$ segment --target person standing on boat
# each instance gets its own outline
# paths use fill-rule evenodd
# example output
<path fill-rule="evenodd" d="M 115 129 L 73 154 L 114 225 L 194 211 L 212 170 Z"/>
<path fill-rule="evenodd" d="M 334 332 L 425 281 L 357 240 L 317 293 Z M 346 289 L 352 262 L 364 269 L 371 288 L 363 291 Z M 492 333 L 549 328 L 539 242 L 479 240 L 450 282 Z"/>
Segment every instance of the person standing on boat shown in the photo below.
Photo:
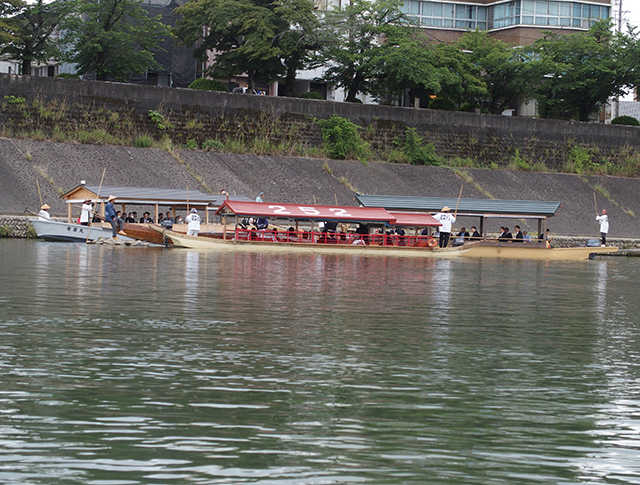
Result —
<path fill-rule="evenodd" d="M 451 209 L 446 205 L 440 212 L 433 215 L 434 219 L 438 220 L 441 224 L 439 231 L 439 247 L 443 248 L 448 246 L 452 228 L 452 225 L 456 220 L 455 216 L 449 213 Z"/>
<path fill-rule="evenodd" d="M 93 203 L 88 199 L 83 202 L 82 206 L 82 210 L 80 218 L 80 224 L 84 226 L 89 226 L 91 221 L 91 215 L 93 211 Z"/>
<path fill-rule="evenodd" d="M 257 202 L 263 202 L 262 196 L 264 195 L 264 192 L 259 192 L 261 193 L 257 196 L 256 201 Z"/>
<path fill-rule="evenodd" d="M 43 220 L 51 220 L 51 217 L 48 211 L 50 208 L 50 206 L 46 204 L 41 205 L 41 209 L 38 214 L 38 219 Z"/>
<path fill-rule="evenodd" d="M 184 219 L 188 224 L 188 230 L 187 235 L 198 236 L 200 228 L 200 224 L 201 220 L 196 208 L 192 208 L 189 215 Z"/>
<path fill-rule="evenodd" d="M 600 225 L 601 246 L 603 247 L 606 246 L 606 238 L 609 228 L 609 224 L 608 217 L 606 209 L 602 209 L 602 215 L 596 214 L 596 221 L 598 221 Z"/>
<path fill-rule="evenodd" d="M 107 204 L 105 206 L 105 221 L 111 224 L 112 228 L 112 237 L 117 239 L 117 235 L 119 223 L 120 218 L 118 217 L 114 206 L 112 201 L 117 198 L 111 194 L 108 198 Z"/>

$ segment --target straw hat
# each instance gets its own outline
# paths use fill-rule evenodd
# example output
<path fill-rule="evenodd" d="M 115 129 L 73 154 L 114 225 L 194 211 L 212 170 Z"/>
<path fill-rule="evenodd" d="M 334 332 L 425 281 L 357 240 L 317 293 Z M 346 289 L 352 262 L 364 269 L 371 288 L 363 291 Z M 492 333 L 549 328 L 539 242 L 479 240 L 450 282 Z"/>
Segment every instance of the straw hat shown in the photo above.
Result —
<path fill-rule="evenodd" d="M 114 200 L 118 197 L 111 195 L 108 197 L 108 201 Z"/>
<path fill-rule="evenodd" d="M 42 210 L 46 210 L 50 209 L 50 206 L 46 204 L 42 205 L 41 208 Z"/>
<path fill-rule="evenodd" d="M 441 211 L 444 212 L 452 210 L 447 206 L 444 206 L 446 207 L 443 207 Z"/>

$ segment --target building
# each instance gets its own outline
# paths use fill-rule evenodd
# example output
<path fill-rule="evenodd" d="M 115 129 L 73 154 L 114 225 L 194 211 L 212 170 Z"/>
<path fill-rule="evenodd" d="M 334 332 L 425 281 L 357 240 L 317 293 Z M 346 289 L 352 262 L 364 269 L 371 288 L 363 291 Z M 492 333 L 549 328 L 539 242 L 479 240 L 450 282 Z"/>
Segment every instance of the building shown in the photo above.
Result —
<path fill-rule="evenodd" d="M 488 30 L 491 35 L 507 43 L 517 45 L 528 45 L 543 36 L 542 31 L 551 31 L 569 33 L 588 29 L 598 19 L 605 19 L 611 16 L 610 0 L 572 1 L 540 0 L 513 0 L 507 1 L 485 0 L 459 0 L 451 2 L 412 0 L 404 0 L 404 12 L 416 18 L 430 36 L 444 42 L 455 42 L 466 30 Z"/>

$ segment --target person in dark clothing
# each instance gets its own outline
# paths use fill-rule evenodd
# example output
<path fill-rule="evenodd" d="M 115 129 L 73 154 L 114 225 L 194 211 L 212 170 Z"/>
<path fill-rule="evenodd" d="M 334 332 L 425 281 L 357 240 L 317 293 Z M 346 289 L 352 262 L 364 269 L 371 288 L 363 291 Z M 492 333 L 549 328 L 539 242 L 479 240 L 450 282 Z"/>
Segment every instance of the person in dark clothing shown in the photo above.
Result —
<path fill-rule="evenodd" d="M 150 217 L 150 213 L 149 212 L 145 212 L 140 220 L 140 223 L 154 223 L 154 222 L 153 218 Z"/>
<path fill-rule="evenodd" d="M 520 228 L 520 226 L 516 225 L 515 227 L 516 233 L 515 238 L 515 242 L 523 242 L 523 234 Z"/>
<path fill-rule="evenodd" d="M 470 239 L 481 239 L 481 235 L 478 232 L 476 226 L 472 226 L 471 228 L 470 235 Z"/>
<path fill-rule="evenodd" d="M 112 228 L 112 237 L 117 239 L 117 232 L 120 225 L 120 221 L 122 221 L 122 226 L 123 228 L 124 221 L 120 218 L 118 216 L 112 201 L 116 199 L 116 197 L 112 195 L 108 197 L 108 201 L 105 207 L 105 221 L 111 224 Z"/>
<path fill-rule="evenodd" d="M 460 231 L 457 235 L 457 237 L 461 237 L 465 239 L 467 239 L 470 237 L 469 232 L 467 232 L 465 227 L 462 227 Z"/>

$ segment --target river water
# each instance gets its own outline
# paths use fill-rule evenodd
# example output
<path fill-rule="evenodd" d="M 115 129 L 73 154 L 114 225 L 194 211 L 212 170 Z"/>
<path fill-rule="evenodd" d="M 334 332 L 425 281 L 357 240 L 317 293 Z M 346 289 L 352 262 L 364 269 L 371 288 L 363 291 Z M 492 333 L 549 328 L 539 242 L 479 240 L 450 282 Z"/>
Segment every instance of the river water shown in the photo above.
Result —
<path fill-rule="evenodd" d="M 347 256 L 228 254 L 157 248 L 129 248 L 0 239 L 0 483 L 121 485 L 136 484 L 463 484 L 640 483 L 640 368 L 638 334 L 640 260 L 623 258 L 569 263 L 479 260 L 440 260 Z"/>

